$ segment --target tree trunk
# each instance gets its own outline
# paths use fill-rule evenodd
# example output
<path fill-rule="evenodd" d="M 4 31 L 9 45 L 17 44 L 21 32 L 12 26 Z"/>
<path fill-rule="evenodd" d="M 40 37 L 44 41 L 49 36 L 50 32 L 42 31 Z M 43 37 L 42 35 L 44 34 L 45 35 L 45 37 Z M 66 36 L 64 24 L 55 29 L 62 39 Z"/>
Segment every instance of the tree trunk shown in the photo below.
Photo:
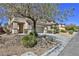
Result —
<path fill-rule="evenodd" d="M 36 31 L 36 22 L 38 21 L 33 21 L 33 31 L 36 37 L 37 36 L 38 36 L 37 32 Z"/>

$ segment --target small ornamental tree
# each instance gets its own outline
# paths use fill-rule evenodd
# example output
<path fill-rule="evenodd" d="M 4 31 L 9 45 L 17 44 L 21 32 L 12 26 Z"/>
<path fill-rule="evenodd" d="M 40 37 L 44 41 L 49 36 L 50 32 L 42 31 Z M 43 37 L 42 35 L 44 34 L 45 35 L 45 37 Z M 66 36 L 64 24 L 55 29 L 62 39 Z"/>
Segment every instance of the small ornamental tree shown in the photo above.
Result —
<path fill-rule="evenodd" d="M 33 31 L 35 34 L 35 36 L 38 36 L 36 30 L 36 24 L 38 20 L 41 20 L 42 22 L 42 19 L 50 20 L 51 18 L 51 20 L 56 22 L 57 20 L 61 22 L 65 19 L 66 19 L 71 16 L 73 12 L 71 11 L 74 9 L 70 9 L 62 11 L 59 9 L 58 10 L 58 6 L 61 4 L 44 3 L 18 3 L 20 4 L 16 3 L 12 3 L 8 4 L 0 4 L 0 6 L 6 8 L 8 12 L 5 13 L 6 16 L 7 14 L 8 18 L 9 16 L 11 20 L 11 15 L 14 15 L 15 17 L 15 14 L 18 14 L 22 16 L 23 17 L 28 18 L 33 21 Z M 1 15 L 2 15 L 2 14 L 1 13 Z"/>

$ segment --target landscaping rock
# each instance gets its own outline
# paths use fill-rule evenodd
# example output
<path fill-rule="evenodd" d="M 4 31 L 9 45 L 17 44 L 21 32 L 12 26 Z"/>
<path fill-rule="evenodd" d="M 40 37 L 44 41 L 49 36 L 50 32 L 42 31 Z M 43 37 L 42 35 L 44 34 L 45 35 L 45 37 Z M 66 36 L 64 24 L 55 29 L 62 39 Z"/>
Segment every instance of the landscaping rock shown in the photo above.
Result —
<path fill-rule="evenodd" d="M 32 52 L 27 52 L 21 55 L 22 56 L 35 56 L 37 55 Z"/>
<path fill-rule="evenodd" d="M 4 55 L 5 56 L 17 55 L 18 56 L 18 55 L 22 55 L 23 54 L 23 55 L 34 55 L 35 54 L 35 55 L 40 55 L 44 53 L 47 51 L 52 48 L 55 47 L 56 45 L 59 44 L 57 41 L 51 41 L 52 39 L 51 40 L 45 36 L 37 38 L 37 44 L 33 47 L 32 48 L 27 48 L 25 47 L 20 43 L 20 40 L 23 37 L 23 35 L 21 36 L 21 35 L 12 35 L 12 34 L 11 35 L 2 35 L 2 37 L 1 37 L 1 42 L 0 42 L 0 54 L 2 56 Z M 26 52 L 30 51 L 30 52 L 33 52 L 33 53 L 25 53 Z M 23 54 L 24 52 L 25 54 Z M 1 42 L 3 42 L 1 43 Z M 33 54 L 33 53 L 35 53 Z"/>

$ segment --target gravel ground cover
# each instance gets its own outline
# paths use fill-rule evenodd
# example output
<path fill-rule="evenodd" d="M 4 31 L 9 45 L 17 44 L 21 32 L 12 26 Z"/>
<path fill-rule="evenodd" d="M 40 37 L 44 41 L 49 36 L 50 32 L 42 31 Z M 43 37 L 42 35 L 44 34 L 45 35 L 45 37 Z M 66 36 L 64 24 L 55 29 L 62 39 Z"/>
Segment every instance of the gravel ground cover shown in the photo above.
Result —
<path fill-rule="evenodd" d="M 37 55 L 40 55 L 47 51 L 48 49 L 52 48 L 58 44 L 59 42 L 55 41 L 51 41 L 54 39 L 50 40 L 49 40 L 48 36 L 47 38 L 43 37 L 41 37 L 37 38 L 38 42 L 37 43 L 34 47 L 30 48 L 27 48 L 23 46 L 20 42 L 20 39 L 24 36 L 20 35 L 16 35 L 12 34 L 10 35 L 1 35 L 0 38 L 0 56 L 8 56 L 15 55 L 19 56 L 24 53 L 27 52 L 33 52 Z"/>

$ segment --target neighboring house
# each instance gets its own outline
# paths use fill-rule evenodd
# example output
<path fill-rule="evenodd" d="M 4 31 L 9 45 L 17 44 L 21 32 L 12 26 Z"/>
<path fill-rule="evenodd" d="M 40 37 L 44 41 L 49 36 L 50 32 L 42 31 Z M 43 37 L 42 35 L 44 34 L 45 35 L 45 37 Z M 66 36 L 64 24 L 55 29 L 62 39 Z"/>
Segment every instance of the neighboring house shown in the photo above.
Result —
<path fill-rule="evenodd" d="M 67 30 L 65 28 L 65 24 L 59 24 L 58 26 L 60 31 L 63 30 Z"/>
<path fill-rule="evenodd" d="M 51 31 L 52 33 L 54 32 L 50 30 L 52 30 L 55 29 L 52 27 L 55 27 L 56 23 L 51 20 L 52 21 L 49 21 L 45 20 L 44 22 L 44 20 L 41 22 L 38 21 L 37 24 L 37 32 L 47 33 L 49 31 Z"/>

